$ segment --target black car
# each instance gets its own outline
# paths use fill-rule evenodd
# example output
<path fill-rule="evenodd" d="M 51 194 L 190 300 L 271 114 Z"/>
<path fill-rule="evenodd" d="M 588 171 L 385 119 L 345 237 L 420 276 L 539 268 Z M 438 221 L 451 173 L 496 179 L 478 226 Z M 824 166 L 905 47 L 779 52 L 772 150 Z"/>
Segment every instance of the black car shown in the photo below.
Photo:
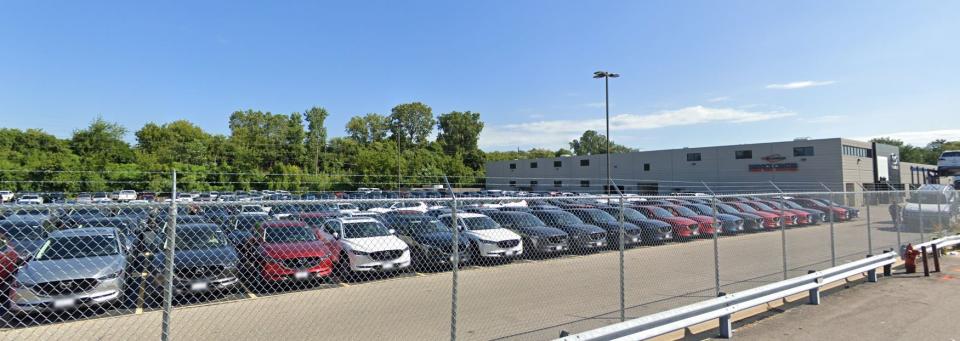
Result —
<path fill-rule="evenodd" d="M 531 213 L 541 220 L 546 226 L 554 227 L 568 233 L 568 244 L 572 250 L 581 250 L 601 248 L 607 246 L 607 234 L 605 230 L 597 226 L 584 223 L 583 221 L 573 214 L 562 210 L 539 210 Z"/>
<path fill-rule="evenodd" d="M 534 210 L 529 207 L 521 206 L 504 206 L 499 208 L 499 211 L 510 212 L 521 212 L 530 213 Z"/>
<path fill-rule="evenodd" d="M 44 220 L 10 219 L 0 220 L 0 233 L 5 237 L 21 259 L 25 259 L 27 256 L 31 255 L 43 244 L 47 237 L 49 232 L 47 229 L 49 224 Z"/>
<path fill-rule="evenodd" d="M 237 215 L 232 217 L 231 217 L 223 227 L 229 239 L 236 244 L 238 244 L 245 240 L 251 239 L 253 229 L 261 223 L 273 219 L 267 215 Z"/>
<path fill-rule="evenodd" d="M 377 217 L 389 228 L 395 230 L 397 237 L 404 241 L 410 248 L 413 265 L 422 268 L 432 265 L 447 266 L 451 265 L 453 252 L 453 234 L 450 228 L 434 217 L 409 211 L 402 212 L 389 212 Z M 470 261 L 469 245 L 466 237 L 462 236 L 458 239 L 459 262 L 462 264 Z"/>
<path fill-rule="evenodd" d="M 498 211 L 485 214 L 505 228 L 509 229 L 518 234 L 522 237 L 524 248 L 524 253 L 535 254 L 545 254 L 561 252 L 570 249 L 568 241 L 569 234 L 560 229 L 548 226 L 533 214 L 524 212 L 506 212 Z"/>
<path fill-rule="evenodd" d="M 640 212 L 632 208 L 624 207 L 623 212 L 625 221 L 638 226 L 643 230 L 642 235 L 642 241 L 649 243 L 666 241 L 672 239 L 673 235 L 672 230 L 672 226 L 668 223 L 658 220 L 648 218 Z M 599 208 L 609 214 L 618 218 L 621 211 L 619 207 L 608 206 Z"/>
<path fill-rule="evenodd" d="M 185 224 L 177 226 L 174 260 L 173 277 L 173 290 L 178 294 L 226 289 L 238 283 L 238 266 L 239 258 L 233 245 L 219 227 L 214 224 Z M 151 287 L 155 290 L 163 287 L 165 276 L 165 265 L 164 250 L 167 240 L 163 234 L 159 234 L 152 245 L 154 251 L 150 264 Z"/>
<path fill-rule="evenodd" d="M 619 220 L 606 212 L 595 208 L 581 208 L 577 209 L 568 209 L 567 211 L 575 215 L 586 223 L 600 227 L 607 231 L 607 239 L 610 246 L 619 246 L 619 235 L 621 227 Z M 642 242 L 642 229 L 636 225 L 625 221 L 623 224 L 623 229 L 625 234 L 624 239 L 625 245 L 636 244 Z"/>
<path fill-rule="evenodd" d="M 716 206 L 718 213 L 726 214 L 736 216 L 744 220 L 744 230 L 755 231 L 764 231 L 764 218 L 758 215 L 741 211 L 728 204 L 717 202 Z"/>

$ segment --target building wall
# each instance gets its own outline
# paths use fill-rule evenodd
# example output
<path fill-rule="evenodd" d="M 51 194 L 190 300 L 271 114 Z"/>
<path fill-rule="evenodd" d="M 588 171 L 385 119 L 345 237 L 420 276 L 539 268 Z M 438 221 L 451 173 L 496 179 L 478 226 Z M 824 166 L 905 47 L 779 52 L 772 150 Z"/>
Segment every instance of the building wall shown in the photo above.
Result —
<path fill-rule="evenodd" d="M 806 183 L 817 182 L 832 183 L 839 187 L 845 178 L 855 178 L 857 173 L 855 157 L 842 156 L 841 138 L 825 139 L 666 150 L 615 154 L 611 155 L 611 173 L 616 183 L 632 192 L 636 190 L 639 183 L 659 183 L 660 192 L 668 192 L 686 187 L 704 189 L 700 183 L 738 182 L 762 184 L 771 181 L 780 183 L 801 182 Z M 569 191 L 601 191 L 606 177 L 605 155 L 597 155 L 488 162 L 486 166 L 487 187 L 493 189 L 525 188 L 540 191 L 556 190 Z M 795 171 L 782 171 L 750 172 L 750 165 L 780 165 L 794 163 L 798 166 Z M 794 156 L 794 147 L 813 147 L 814 156 Z M 872 163 L 864 162 L 861 174 L 868 183 L 872 178 Z M 735 154 L 739 149 L 752 151 L 752 157 L 748 159 L 736 159 Z M 700 153 L 700 161 L 687 161 L 687 154 Z M 783 159 L 772 163 L 763 158 L 780 155 Z M 840 163 L 854 161 L 852 173 Z M 580 181 L 589 181 L 589 187 L 580 187 Z M 588 160 L 589 165 L 581 167 L 580 160 Z M 562 181 L 562 187 L 554 187 L 554 181 Z M 561 161 L 561 167 L 554 167 L 553 161 Z M 508 181 L 516 181 L 516 187 L 511 187 Z M 530 181 L 536 181 L 537 185 L 531 188 Z M 532 162 L 537 163 L 537 168 L 529 167 Z M 510 169 L 509 164 L 516 164 L 516 169 Z M 649 170 L 645 170 L 644 164 L 649 164 Z"/>

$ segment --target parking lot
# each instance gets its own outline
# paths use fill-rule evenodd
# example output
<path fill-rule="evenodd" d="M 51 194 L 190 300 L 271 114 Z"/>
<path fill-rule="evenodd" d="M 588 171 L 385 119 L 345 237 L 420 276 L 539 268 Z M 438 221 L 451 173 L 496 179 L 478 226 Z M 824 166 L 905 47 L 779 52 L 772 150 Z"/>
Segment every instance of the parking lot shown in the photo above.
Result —
<path fill-rule="evenodd" d="M 410 271 L 377 281 L 342 281 L 334 279 L 291 291 L 264 292 L 241 286 L 233 292 L 208 300 L 182 300 L 172 313 L 170 337 L 186 339 L 282 338 L 287 339 L 448 339 L 450 331 L 451 272 Z M 579 331 L 619 321 L 619 289 L 618 252 L 609 250 L 592 253 L 575 253 L 547 259 L 519 259 L 507 264 L 467 266 L 459 273 L 458 289 L 457 336 L 463 339 L 543 339 L 557 336 L 561 330 Z M 625 304 L 628 318 L 712 297 L 714 289 L 713 239 L 699 239 L 691 241 L 633 247 L 625 251 Z M 720 237 L 718 244 L 721 290 L 730 292 L 783 278 L 783 241 L 785 236 L 789 276 L 831 266 L 830 223 L 814 226 L 788 228 L 783 235 L 777 230 Z M 84 318 L 67 318 L 60 323 L 4 329 L 0 334 L 1 339 L 54 339 L 68 335 L 73 339 L 125 339 L 158 337 L 160 332 L 160 311 L 143 297 L 143 287 L 134 286 L 136 299 L 128 308 Z M 839 261 L 862 258 L 868 253 L 867 222 L 863 217 L 854 221 L 834 224 L 835 253 Z M 874 252 L 896 246 L 897 234 L 887 215 L 879 214 L 873 218 L 870 231 Z M 901 233 L 903 242 L 920 239 L 916 233 Z M 873 211 L 883 213 L 886 208 L 877 206 Z"/>

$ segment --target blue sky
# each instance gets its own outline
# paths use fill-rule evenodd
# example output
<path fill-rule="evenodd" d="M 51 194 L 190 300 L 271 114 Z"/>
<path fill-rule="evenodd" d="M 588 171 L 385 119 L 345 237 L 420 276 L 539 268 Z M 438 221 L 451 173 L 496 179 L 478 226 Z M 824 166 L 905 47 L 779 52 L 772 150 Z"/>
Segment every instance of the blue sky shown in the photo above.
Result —
<path fill-rule="evenodd" d="M 611 82 L 613 140 L 642 150 L 783 140 L 799 137 L 867 137 L 890 134 L 918 144 L 940 137 L 960 140 L 960 2 L 928 1 L 887 2 L 697 1 L 482 1 L 368 1 L 343 4 L 312 2 L 152 2 L 5 2 L 0 14 L 0 127 L 41 128 L 62 137 L 99 115 L 135 130 L 145 123 L 189 119 L 211 132 L 228 134 L 227 119 L 231 111 L 250 108 L 284 114 L 322 105 L 332 113 L 326 124 L 332 135 L 341 135 L 350 116 L 371 112 L 386 113 L 397 103 L 422 100 L 439 113 L 457 110 L 479 111 L 487 125 L 480 144 L 486 150 L 563 146 L 587 128 L 603 128 L 603 83 L 590 77 L 598 68 L 618 72 L 623 76 Z"/>

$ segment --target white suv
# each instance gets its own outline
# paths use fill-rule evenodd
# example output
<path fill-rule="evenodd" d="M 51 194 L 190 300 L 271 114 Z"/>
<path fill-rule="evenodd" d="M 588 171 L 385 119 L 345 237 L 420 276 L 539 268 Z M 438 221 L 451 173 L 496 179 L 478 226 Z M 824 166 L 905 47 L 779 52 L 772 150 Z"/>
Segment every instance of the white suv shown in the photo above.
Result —
<path fill-rule="evenodd" d="M 421 213 L 425 213 L 430 209 L 426 203 L 418 201 L 406 201 L 404 202 L 395 202 L 388 206 L 384 207 L 377 207 L 371 208 L 366 211 L 370 212 L 381 213 L 385 213 L 399 210 L 406 211 L 415 211 Z"/>
<path fill-rule="evenodd" d="M 460 222 L 459 226 L 463 236 L 469 240 L 476 256 L 488 258 L 507 258 L 516 257 L 522 254 L 523 248 L 521 236 L 507 229 L 503 228 L 492 219 L 482 214 L 470 213 L 461 213 L 457 212 L 457 217 Z M 438 218 L 449 227 L 456 226 L 452 222 L 452 214 L 444 214 Z"/>
<path fill-rule="evenodd" d="M 43 199 L 39 195 L 33 194 L 23 194 L 25 195 L 21 195 L 17 201 L 17 204 L 41 204 L 43 203 Z"/>
<path fill-rule="evenodd" d="M 941 155 L 938 160 L 938 171 L 941 176 L 950 176 L 960 174 L 960 151 L 954 150 L 949 151 L 944 151 Z"/>
<path fill-rule="evenodd" d="M 338 241 L 344 253 L 341 258 L 342 265 L 349 266 L 349 270 L 359 272 L 388 271 L 403 269 L 409 267 L 411 263 L 410 250 L 408 245 L 395 235 L 395 231 L 387 229 L 382 223 L 375 219 L 366 217 L 342 217 L 336 219 L 332 219 L 325 222 L 323 228 L 326 232 L 332 234 Z"/>
<path fill-rule="evenodd" d="M 10 191 L 0 191 L 0 203 L 10 201 L 12 201 L 14 197 L 14 193 Z"/>

